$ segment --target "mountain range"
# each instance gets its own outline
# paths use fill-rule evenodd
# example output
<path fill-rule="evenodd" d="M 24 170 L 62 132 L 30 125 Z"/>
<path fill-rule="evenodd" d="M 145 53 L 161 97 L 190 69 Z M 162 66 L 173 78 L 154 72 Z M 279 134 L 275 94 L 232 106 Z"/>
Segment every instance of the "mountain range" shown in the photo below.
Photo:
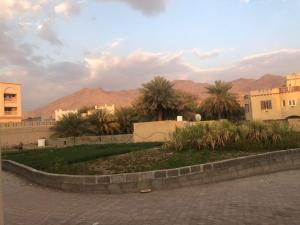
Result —
<path fill-rule="evenodd" d="M 61 98 L 46 105 L 29 112 L 25 112 L 23 116 L 24 118 L 41 116 L 44 120 L 53 116 L 56 109 L 78 109 L 84 106 L 102 105 L 106 104 L 110 105 L 113 104 L 117 107 L 129 106 L 139 95 L 138 89 L 121 91 L 107 91 L 100 88 L 84 88 L 70 95 Z M 251 91 L 251 90 L 266 89 L 283 86 L 285 83 L 285 78 L 278 75 L 265 75 L 258 79 L 247 79 L 243 78 L 231 81 L 232 87 L 231 92 L 236 93 L 238 96 L 241 103 L 243 103 L 243 96 Z M 209 84 L 207 83 L 199 83 L 189 80 L 172 80 L 175 89 L 187 92 L 196 96 L 199 101 L 200 102 L 207 97 L 206 88 Z"/>

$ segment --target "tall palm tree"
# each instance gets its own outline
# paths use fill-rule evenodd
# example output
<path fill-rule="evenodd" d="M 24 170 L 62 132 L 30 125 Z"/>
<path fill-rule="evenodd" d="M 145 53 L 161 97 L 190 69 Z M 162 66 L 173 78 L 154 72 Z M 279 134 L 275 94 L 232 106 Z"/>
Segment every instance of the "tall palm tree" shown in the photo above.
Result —
<path fill-rule="evenodd" d="M 87 118 L 87 119 L 89 126 L 89 131 L 93 134 L 97 135 L 98 136 L 110 134 L 114 134 L 114 133 L 118 132 L 119 126 L 119 125 L 116 120 L 116 119 L 113 115 L 106 112 L 106 110 L 97 110 L 92 114 Z"/>
<path fill-rule="evenodd" d="M 232 117 L 232 116 L 237 114 L 242 111 L 238 101 L 236 95 L 230 92 L 232 85 L 228 83 L 221 81 L 215 81 L 214 85 L 211 85 L 207 87 L 208 94 L 210 95 L 202 104 L 202 110 L 203 110 L 205 114 L 209 115 L 209 117 L 213 118 L 222 119 L 226 119 Z"/>
<path fill-rule="evenodd" d="M 85 126 L 83 118 L 77 113 L 68 113 L 70 114 L 63 115 L 62 119 L 56 123 L 54 127 L 52 127 L 53 132 L 54 130 L 54 135 L 52 136 L 63 137 L 73 137 L 74 143 L 74 145 L 76 141 L 76 137 L 78 137 L 84 134 L 86 126 Z"/>
<path fill-rule="evenodd" d="M 164 78 L 157 75 L 154 79 L 147 83 L 143 84 L 141 90 L 140 88 L 141 96 L 140 101 L 141 105 L 144 109 L 146 111 L 149 113 L 153 113 L 157 116 L 157 120 L 163 120 L 165 115 L 169 112 L 168 111 L 172 110 L 176 108 L 176 95 L 175 91 L 171 82 Z"/>

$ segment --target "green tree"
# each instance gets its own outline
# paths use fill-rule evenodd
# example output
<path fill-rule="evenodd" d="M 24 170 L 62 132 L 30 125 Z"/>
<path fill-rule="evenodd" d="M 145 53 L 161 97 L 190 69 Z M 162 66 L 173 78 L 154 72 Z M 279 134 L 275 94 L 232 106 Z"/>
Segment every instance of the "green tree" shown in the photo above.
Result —
<path fill-rule="evenodd" d="M 54 136 L 61 137 L 73 137 L 74 143 L 75 145 L 76 141 L 76 137 L 82 136 L 84 133 L 86 129 L 86 126 L 82 117 L 77 113 L 68 113 L 70 114 L 63 115 L 62 119 L 56 123 L 52 129 L 54 132 Z"/>
<path fill-rule="evenodd" d="M 106 112 L 106 110 L 97 110 L 91 114 L 87 119 L 89 126 L 89 132 L 92 134 L 99 136 L 104 135 L 113 134 L 117 133 L 119 129 L 119 125 L 116 120 L 115 116 Z"/>
<path fill-rule="evenodd" d="M 176 108 L 176 97 L 177 99 L 176 93 L 171 82 L 164 78 L 159 76 L 158 76 L 149 82 L 142 85 L 142 88 L 140 88 L 141 97 L 138 100 L 137 106 L 141 108 L 141 111 L 150 114 L 154 114 L 157 120 L 161 120 L 165 119 L 168 113 Z"/>
<path fill-rule="evenodd" d="M 197 97 L 191 94 L 181 91 L 176 90 L 177 99 L 176 102 L 176 110 L 174 111 L 175 115 L 174 119 L 176 119 L 177 114 L 178 115 L 182 115 L 184 119 L 189 121 L 194 120 L 195 120 L 195 115 L 197 111 L 198 108 Z"/>
<path fill-rule="evenodd" d="M 230 92 L 232 85 L 228 83 L 221 81 L 215 81 L 214 85 L 211 85 L 207 87 L 208 94 L 211 95 L 206 99 L 204 100 L 201 106 L 201 110 L 205 116 L 211 119 L 234 119 L 241 116 L 241 115 L 243 111 L 237 99 L 236 95 Z"/>
<path fill-rule="evenodd" d="M 138 121 L 138 115 L 136 111 L 133 107 L 125 107 L 118 109 L 116 112 L 117 121 L 119 124 L 119 130 L 121 134 L 128 134 L 133 133 L 133 124 Z"/>

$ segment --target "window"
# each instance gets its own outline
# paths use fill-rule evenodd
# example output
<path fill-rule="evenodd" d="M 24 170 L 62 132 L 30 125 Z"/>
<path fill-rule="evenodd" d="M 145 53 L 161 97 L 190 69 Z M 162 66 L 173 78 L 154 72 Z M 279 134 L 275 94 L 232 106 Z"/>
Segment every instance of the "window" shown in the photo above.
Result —
<path fill-rule="evenodd" d="M 296 101 L 294 100 L 289 100 L 289 106 L 294 107 L 292 106 L 296 106 Z"/>
<path fill-rule="evenodd" d="M 286 103 L 284 99 L 282 103 L 283 107 L 287 106 L 286 105 Z"/>
<path fill-rule="evenodd" d="M 4 93 L 4 101 L 16 101 L 16 94 L 12 94 Z"/>
<path fill-rule="evenodd" d="M 249 104 L 245 104 L 245 112 L 248 113 L 250 112 L 250 109 Z"/>
<path fill-rule="evenodd" d="M 261 101 L 261 110 L 265 110 L 272 109 L 272 104 L 271 100 L 267 100 L 265 101 Z"/>

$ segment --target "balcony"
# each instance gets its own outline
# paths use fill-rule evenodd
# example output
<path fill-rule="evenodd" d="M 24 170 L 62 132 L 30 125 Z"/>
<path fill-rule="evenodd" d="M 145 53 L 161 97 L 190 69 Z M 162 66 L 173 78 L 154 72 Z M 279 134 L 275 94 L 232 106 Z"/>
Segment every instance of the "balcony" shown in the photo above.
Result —
<path fill-rule="evenodd" d="M 18 113 L 17 107 L 4 107 L 4 115 L 17 115 Z"/>
<path fill-rule="evenodd" d="M 17 98 L 16 94 L 11 94 L 5 93 L 4 96 L 4 102 L 7 103 L 13 103 L 17 102 Z"/>
<path fill-rule="evenodd" d="M 4 115 L 17 115 L 17 111 L 6 111 L 5 110 Z"/>

